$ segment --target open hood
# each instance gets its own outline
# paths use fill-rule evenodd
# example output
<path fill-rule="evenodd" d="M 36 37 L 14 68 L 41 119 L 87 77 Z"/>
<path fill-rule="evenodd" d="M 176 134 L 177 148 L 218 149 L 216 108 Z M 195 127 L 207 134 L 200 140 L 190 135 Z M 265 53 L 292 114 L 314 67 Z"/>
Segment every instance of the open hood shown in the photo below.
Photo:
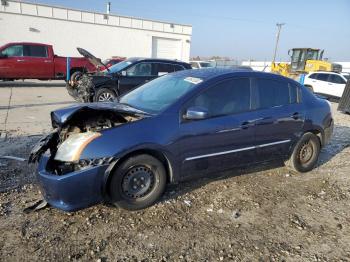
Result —
<path fill-rule="evenodd" d="M 97 67 L 105 67 L 109 72 L 109 70 L 105 64 L 100 60 L 102 59 L 97 58 L 89 52 L 83 48 L 77 47 L 78 52 L 83 56 L 86 58 L 93 64 Z"/>
<path fill-rule="evenodd" d="M 147 115 L 147 113 L 124 104 L 114 103 L 91 103 L 87 104 L 79 104 L 68 107 L 51 112 L 51 116 L 52 124 L 54 128 L 61 127 L 67 123 L 70 119 L 79 115 L 91 115 L 95 112 L 102 111 L 106 112 L 107 111 L 121 114 L 122 115 L 136 116 L 139 115 Z"/>

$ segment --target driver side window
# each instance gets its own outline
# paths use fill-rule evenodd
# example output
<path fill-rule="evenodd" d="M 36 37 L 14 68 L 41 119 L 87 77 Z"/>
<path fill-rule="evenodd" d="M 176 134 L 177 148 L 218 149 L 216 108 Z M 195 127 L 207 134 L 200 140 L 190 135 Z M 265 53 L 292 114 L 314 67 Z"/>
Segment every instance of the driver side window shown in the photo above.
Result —
<path fill-rule="evenodd" d="M 152 76 L 152 64 L 148 63 L 139 63 L 134 66 L 130 67 L 126 72 L 127 76 Z"/>
<path fill-rule="evenodd" d="M 199 95 L 190 102 L 187 108 L 194 107 L 199 107 L 204 109 L 208 111 L 209 117 L 214 117 L 227 115 L 249 111 L 251 108 L 250 81 L 249 78 L 238 78 L 234 79 L 226 80 L 206 90 Z"/>
<path fill-rule="evenodd" d="M 2 55 L 7 55 L 9 57 L 22 57 L 23 55 L 23 45 L 13 45 L 8 47 L 2 51 Z"/>

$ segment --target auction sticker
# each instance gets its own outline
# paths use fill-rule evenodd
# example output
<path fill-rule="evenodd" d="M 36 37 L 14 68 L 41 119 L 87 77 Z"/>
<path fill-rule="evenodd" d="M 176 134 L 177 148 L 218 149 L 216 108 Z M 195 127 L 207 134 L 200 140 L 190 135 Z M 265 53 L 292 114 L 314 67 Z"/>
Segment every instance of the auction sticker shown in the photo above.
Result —
<path fill-rule="evenodd" d="M 203 82 L 203 80 L 199 78 L 191 77 L 187 77 L 183 80 L 189 82 L 196 85 L 202 82 Z"/>

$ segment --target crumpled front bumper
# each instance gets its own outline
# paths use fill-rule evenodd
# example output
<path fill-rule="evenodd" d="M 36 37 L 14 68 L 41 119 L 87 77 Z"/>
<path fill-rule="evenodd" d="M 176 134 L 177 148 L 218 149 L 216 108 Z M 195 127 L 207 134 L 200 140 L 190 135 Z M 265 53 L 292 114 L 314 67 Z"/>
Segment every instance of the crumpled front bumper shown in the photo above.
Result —
<path fill-rule="evenodd" d="M 50 156 L 48 155 L 42 155 L 38 168 L 38 178 L 42 193 L 46 201 L 53 207 L 66 211 L 74 211 L 91 206 L 100 202 L 104 199 L 103 197 L 104 175 L 109 165 L 94 166 L 60 176 L 47 171 L 47 166 Z"/>

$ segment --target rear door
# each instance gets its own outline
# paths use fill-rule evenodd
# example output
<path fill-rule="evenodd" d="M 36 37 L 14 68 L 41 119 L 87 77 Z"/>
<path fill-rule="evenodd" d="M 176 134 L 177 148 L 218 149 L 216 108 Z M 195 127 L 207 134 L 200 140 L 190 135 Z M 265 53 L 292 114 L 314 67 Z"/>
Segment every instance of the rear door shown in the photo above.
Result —
<path fill-rule="evenodd" d="M 19 44 L 14 44 L 16 45 L 10 45 L 0 52 L 7 57 L 0 58 L 0 78 L 8 78 L 19 79 L 24 78 L 24 77 L 26 73 L 27 67 L 25 63 L 23 45 Z"/>
<path fill-rule="evenodd" d="M 340 97 L 341 97 L 343 93 L 345 88 L 346 82 L 341 76 L 334 74 L 330 74 L 328 80 L 328 86 L 329 94 L 333 96 Z"/>
<path fill-rule="evenodd" d="M 28 78 L 49 79 L 54 76 L 54 68 L 53 57 L 49 57 L 48 47 L 44 45 L 24 45 L 25 62 L 28 67 L 26 73 L 28 74 Z"/>
<path fill-rule="evenodd" d="M 209 115 L 207 119 L 187 121 L 182 118 L 180 122 L 180 138 L 177 143 L 178 157 L 181 163 L 182 174 L 189 175 L 198 175 L 226 169 L 251 162 L 255 160 L 254 137 L 254 126 L 250 125 L 250 121 L 254 120 L 255 115 L 250 113 L 251 101 L 250 78 L 232 78 L 234 79 L 225 80 L 209 88 L 196 96 L 190 101 L 184 105 L 181 111 L 182 116 L 189 107 L 200 107 L 208 110 Z"/>
<path fill-rule="evenodd" d="M 155 64 L 150 62 L 141 62 L 134 65 L 133 65 L 126 70 L 126 75 L 122 76 L 120 76 L 119 81 L 119 95 L 121 95 L 133 89 L 138 86 L 142 85 L 147 82 L 159 76 L 157 75 L 156 71 Z"/>
<path fill-rule="evenodd" d="M 329 79 L 329 74 L 327 73 L 318 73 L 317 78 L 317 84 L 315 85 L 314 92 L 324 94 L 329 94 L 330 91 L 329 86 L 328 77 Z"/>
<path fill-rule="evenodd" d="M 260 161 L 270 160 L 286 156 L 289 152 L 291 145 L 296 141 L 297 141 L 303 126 L 305 117 L 303 108 L 301 102 L 300 91 L 298 86 L 287 81 L 271 79 L 269 78 L 256 78 L 254 86 L 254 92 L 256 101 L 255 106 L 259 116 L 259 119 L 256 123 L 256 136 L 257 158 Z"/>
<path fill-rule="evenodd" d="M 156 75 L 159 76 L 165 75 L 169 73 L 171 73 L 175 71 L 174 66 L 173 64 L 167 63 L 154 63 L 156 72 Z"/>

